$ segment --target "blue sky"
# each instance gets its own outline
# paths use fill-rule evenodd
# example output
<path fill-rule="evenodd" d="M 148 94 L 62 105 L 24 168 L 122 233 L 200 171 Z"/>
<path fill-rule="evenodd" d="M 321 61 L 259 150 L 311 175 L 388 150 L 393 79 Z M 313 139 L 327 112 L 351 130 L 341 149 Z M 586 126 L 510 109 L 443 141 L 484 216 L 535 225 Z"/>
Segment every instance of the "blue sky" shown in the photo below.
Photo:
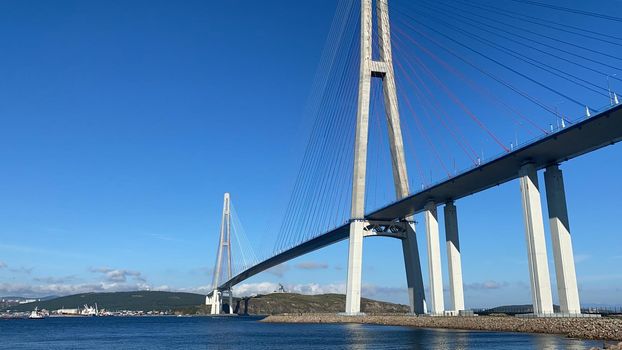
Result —
<path fill-rule="evenodd" d="M 314 118 L 304 112 L 337 5 L 335 1 L 272 1 L 130 1 L 3 1 L 0 5 L 0 250 L 0 295 L 48 295 L 93 290 L 157 289 L 203 291 L 211 282 L 211 270 L 215 255 L 223 192 L 231 192 L 234 206 L 257 253 L 271 248 L 289 198 Z M 622 148 L 615 145 L 563 164 L 580 291 L 583 303 L 622 304 L 621 235 L 615 220 L 621 211 L 619 174 Z M 463 257 L 463 271 L 467 306 L 475 307 L 509 303 L 529 303 L 528 275 L 518 182 L 514 181 L 457 202 Z M 270 291 L 279 282 L 294 290 L 308 292 L 342 291 L 346 275 L 347 242 L 342 242 L 252 278 L 239 287 L 240 292 Z M 364 296 L 406 302 L 404 271 L 399 241 L 388 239 L 367 239 L 364 248 Z M 488 114 L 482 118 L 506 141 L 531 137 L 525 126 L 515 127 Z M 410 124 L 415 147 L 428 177 L 442 179 L 442 170 Z M 457 125 L 473 135 L 474 146 L 488 157 L 501 151 L 476 134 L 475 127 L 464 117 Z M 618 25 L 572 16 L 573 24 L 622 36 Z M 428 59 L 429 66 L 466 100 L 473 102 L 476 96 Z M 545 92 L 537 95 L 570 116 L 581 117 L 582 109 Z M 382 175 L 371 169 L 370 181 L 382 181 L 381 197 L 369 206 L 378 206 L 391 198 L 389 172 Z M 496 90 L 504 99 L 535 118 L 545 113 L 506 91 Z M 607 99 L 588 95 L 576 87 L 562 86 L 566 93 L 584 98 L 595 107 L 607 104 Z M 409 4 L 395 0 L 395 26 L 403 31 Z M 448 143 L 442 156 L 464 168 L 469 161 Z M 477 61 L 525 89 L 530 87 L 493 64 Z M 427 282 L 424 228 L 418 224 L 421 257 Z M 411 153 L 408 160 L 413 188 L 420 183 Z M 556 3 L 592 11 L 603 11 L 575 1 Z M 429 128 L 434 143 L 442 144 L 442 129 Z M 376 139 L 370 143 L 370 157 L 383 147 Z M 494 85 L 466 69 L 478 82 L 495 90 Z M 619 2 L 611 2 L 611 15 L 620 15 Z M 471 108 L 485 115 L 486 106 L 475 103 Z M 544 118 L 537 121 L 545 130 L 552 119 Z M 597 84 L 605 86 L 605 78 L 591 76 Z M 517 4 L 504 3 L 508 9 L 522 10 Z M 558 20 L 566 19 L 555 12 L 545 12 Z M 534 68 L 520 67 L 530 74 L 539 74 Z M 402 119 L 411 117 L 402 107 Z M 552 283 L 555 270 L 550 262 Z M 388 153 L 379 161 L 387 163 Z"/>

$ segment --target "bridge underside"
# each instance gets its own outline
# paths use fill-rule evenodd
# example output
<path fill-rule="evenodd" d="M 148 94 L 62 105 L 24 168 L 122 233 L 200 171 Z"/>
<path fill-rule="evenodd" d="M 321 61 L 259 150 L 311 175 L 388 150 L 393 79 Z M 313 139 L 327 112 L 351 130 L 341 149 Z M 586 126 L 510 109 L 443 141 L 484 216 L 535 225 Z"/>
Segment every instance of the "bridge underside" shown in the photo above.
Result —
<path fill-rule="evenodd" d="M 366 215 L 365 219 L 388 221 L 405 218 L 423 211 L 426 204 L 431 200 L 437 203 L 442 203 L 467 196 L 518 178 L 521 166 L 528 162 L 532 163 L 537 171 L 550 165 L 560 163 L 622 140 L 622 104 L 608 110 L 576 123 L 561 130 L 506 154 L 489 162 L 455 176 L 428 188 Z M 242 272 L 220 286 L 219 289 L 225 290 L 265 270 L 287 261 L 343 240 L 349 237 L 349 223 L 343 225 L 280 253 Z"/>

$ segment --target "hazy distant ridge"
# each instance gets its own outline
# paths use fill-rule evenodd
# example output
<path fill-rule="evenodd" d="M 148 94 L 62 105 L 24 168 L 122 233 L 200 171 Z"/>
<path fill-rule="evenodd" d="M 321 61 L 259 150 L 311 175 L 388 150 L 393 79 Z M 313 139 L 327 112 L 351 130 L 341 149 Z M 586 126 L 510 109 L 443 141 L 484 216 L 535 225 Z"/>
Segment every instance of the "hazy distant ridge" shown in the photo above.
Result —
<path fill-rule="evenodd" d="M 77 308 L 81 307 L 85 304 L 92 306 L 97 303 L 99 307 L 111 311 L 127 310 L 138 311 L 162 310 L 163 311 L 184 308 L 194 307 L 205 303 L 205 296 L 200 294 L 177 292 L 147 291 L 137 291 L 133 292 L 93 293 L 85 293 L 55 298 L 50 300 L 28 303 L 10 307 L 11 310 L 18 311 L 30 311 L 37 307 L 40 309 L 54 310 L 62 308 Z"/>
<path fill-rule="evenodd" d="M 104 308 L 109 311 L 119 311 L 123 310 L 136 311 L 170 311 L 187 314 L 209 314 L 209 307 L 205 305 L 205 295 L 191 293 L 152 291 L 136 291 L 134 292 L 97 293 L 85 293 L 61 297 L 49 300 L 17 305 L 9 308 L 13 311 L 32 311 L 36 306 L 40 309 L 55 310 L 63 308 L 80 308 L 87 304 L 91 306 L 97 303 L 100 309 Z M 241 314 L 319 313 L 334 313 L 343 311 L 345 306 L 345 295 L 335 294 L 313 295 L 305 295 L 289 293 L 274 293 L 266 295 L 260 295 L 248 298 L 234 298 L 234 310 Z M 363 298 L 361 302 L 363 312 L 378 313 L 405 313 L 409 311 L 407 306 Z"/>

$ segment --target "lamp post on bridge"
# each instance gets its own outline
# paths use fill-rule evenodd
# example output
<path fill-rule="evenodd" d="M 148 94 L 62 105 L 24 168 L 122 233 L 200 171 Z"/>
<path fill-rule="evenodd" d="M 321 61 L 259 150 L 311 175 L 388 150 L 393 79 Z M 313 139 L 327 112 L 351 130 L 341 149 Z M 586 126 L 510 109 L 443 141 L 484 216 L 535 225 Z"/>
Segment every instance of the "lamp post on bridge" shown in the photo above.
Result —
<path fill-rule="evenodd" d="M 616 92 L 612 92 L 610 84 L 610 77 L 614 77 L 617 76 L 617 73 L 613 73 L 615 74 L 608 74 L 606 77 L 607 83 L 607 87 L 610 100 L 610 104 L 611 106 L 616 105 L 618 104 L 617 97 L 618 96 L 614 93 Z"/>

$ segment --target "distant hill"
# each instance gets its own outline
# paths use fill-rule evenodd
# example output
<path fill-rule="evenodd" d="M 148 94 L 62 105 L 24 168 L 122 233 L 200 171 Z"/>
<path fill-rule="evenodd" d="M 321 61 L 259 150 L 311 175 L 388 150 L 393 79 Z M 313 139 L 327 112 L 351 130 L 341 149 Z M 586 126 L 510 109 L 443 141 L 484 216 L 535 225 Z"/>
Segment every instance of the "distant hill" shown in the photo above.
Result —
<path fill-rule="evenodd" d="M 14 296 L 6 296 L 0 297 L 0 299 L 9 300 L 21 301 L 28 300 L 35 300 L 33 299 L 42 300 L 48 300 L 52 299 L 57 298 L 59 297 L 54 295 L 52 296 L 48 296 L 37 298 L 30 297 Z"/>
<path fill-rule="evenodd" d="M 243 314 L 271 314 L 294 313 L 336 313 L 345 311 L 345 295 L 339 294 L 305 295 L 290 293 L 271 293 L 273 294 L 261 295 L 236 301 L 234 311 Z M 368 314 L 379 313 L 405 313 L 409 312 L 409 306 L 378 301 L 362 298 L 361 301 L 361 311 Z"/>
<path fill-rule="evenodd" d="M 97 303 L 99 307 L 110 311 L 127 310 L 137 311 L 140 310 L 146 311 L 155 310 L 164 311 L 197 306 L 205 303 L 205 296 L 199 294 L 175 292 L 147 291 L 137 291 L 133 292 L 93 293 L 86 293 L 60 297 L 54 299 L 23 304 L 8 307 L 13 311 L 30 311 L 37 307 L 40 309 L 54 310 L 62 308 L 76 308 L 83 307 L 84 304 L 93 305 Z"/>
<path fill-rule="evenodd" d="M 339 294 L 306 295 L 291 293 L 273 293 L 271 294 L 240 298 L 234 298 L 233 303 L 233 309 L 235 314 L 264 315 L 269 315 L 289 313 L 337 313 L 345 311 L 345 295 Z M 409 306 L 361 298 L 361 311 L 369 314 L 392 313 L 405 313 L 409 312 Z M 210 306 L 202 305 L 191 308 L 176 309 L 176 311 L 186 314 L 205 314 L 210 312 Z M 226 304 L 229 300 L 225 297 L 222 303 Z"/>
<path fill-rule="evenodd" d="M 205 305 L 205 296 L 200 294 L 173 292 L 145 291 L 138 291 L 134 292 L 98 293 L 87 293 L 61 297 L 55 299 L 35 302 L 7 307 L 12 311 L 32 311 L 36 306 L 40 309 L 55 310 L 62 308 L 78 308 L 86 304 L 93 306 L 96 302 L 99 307 L 111 311 L 127 310 L 138 311 L 172 311 L 182 314 L 208 314 L 211 308 Z M 290 293 L 275 293 L 245 298 L 234 298 L 234 312 L 241 314 L 271 314 L 294 313 L 336 313 L 345 310 L 345 295 L 337 294 L 305 295 Z M 362 312 L 371 313 L 408 313 L 408 306 L 362 298 L 361 303 Z M 226 297 L 222 302 L 226 303 Z"/>

